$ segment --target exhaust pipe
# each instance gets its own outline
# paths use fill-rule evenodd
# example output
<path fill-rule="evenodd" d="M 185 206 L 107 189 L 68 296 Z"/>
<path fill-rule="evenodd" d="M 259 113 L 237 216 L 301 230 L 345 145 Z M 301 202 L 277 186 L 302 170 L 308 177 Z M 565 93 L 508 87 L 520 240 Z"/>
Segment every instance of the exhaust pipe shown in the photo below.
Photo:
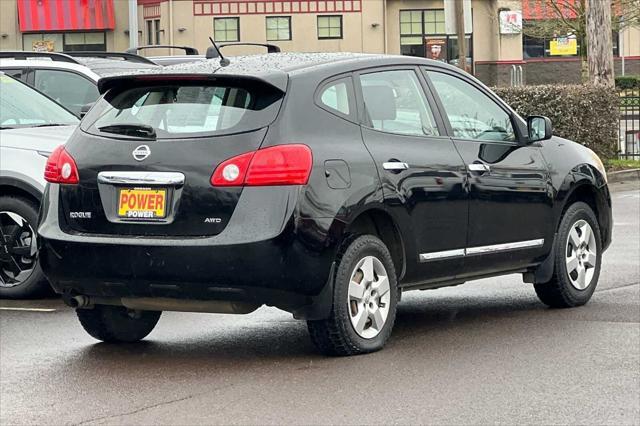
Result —
<path fill-rule="evenodd" d="M 68 306 L 75 309 L 89 307 L 92 303 L 89 297 L 81 295 L 73 296 L 64 294 L 63 299 L 64 303 Z"/>

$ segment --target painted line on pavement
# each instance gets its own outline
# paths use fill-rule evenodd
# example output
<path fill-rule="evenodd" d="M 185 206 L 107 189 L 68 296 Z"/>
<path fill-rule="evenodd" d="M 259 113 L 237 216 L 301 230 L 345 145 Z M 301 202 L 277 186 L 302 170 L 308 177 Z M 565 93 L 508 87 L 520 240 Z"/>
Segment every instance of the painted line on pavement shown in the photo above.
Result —
<path fill-rule="evenodd" d="M 13 311 L 18 311 L 39 312 L 55 312 L 56 310 L 57 309 L 45 308 L 29 308 L 9 307 L 0 307 L 0 310 Z"/>

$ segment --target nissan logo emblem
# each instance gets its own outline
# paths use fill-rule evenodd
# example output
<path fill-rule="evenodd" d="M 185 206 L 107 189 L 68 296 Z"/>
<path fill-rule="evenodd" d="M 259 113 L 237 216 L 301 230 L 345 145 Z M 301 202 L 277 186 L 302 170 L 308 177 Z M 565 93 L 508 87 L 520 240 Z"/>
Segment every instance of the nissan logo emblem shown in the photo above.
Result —
<path fill-rule="evenodd" d="M 139 161 L 143 161 L 144 160 L 149 156 L 151 152 L 149 146 L 147 145 L 141 145 L 139 146 L 133 150 L 132 154 L 135 160 Z"/>

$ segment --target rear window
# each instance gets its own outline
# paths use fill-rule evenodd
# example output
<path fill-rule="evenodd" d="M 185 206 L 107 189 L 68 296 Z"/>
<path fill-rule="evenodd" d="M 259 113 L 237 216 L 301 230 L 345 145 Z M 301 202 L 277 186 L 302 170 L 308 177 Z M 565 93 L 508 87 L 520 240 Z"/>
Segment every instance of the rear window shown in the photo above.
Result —
<path fill-rule="evenodd" d="M 116 93 L 108 92 L 105 96 L 83 121 L 83 125 L 90 133 L 108 135 L 113 137 L 113 133 L 105 133 L 100 130 L 112 126 L 151 126 L 155 131 L 156 138 L 161 139 L 208 136 L 243 132 L 257 129 L 269 125 L 276 117 L 283 94 L 271 87 L 235 87 L 220 85 L 164 85 L 132 88 Z"/>

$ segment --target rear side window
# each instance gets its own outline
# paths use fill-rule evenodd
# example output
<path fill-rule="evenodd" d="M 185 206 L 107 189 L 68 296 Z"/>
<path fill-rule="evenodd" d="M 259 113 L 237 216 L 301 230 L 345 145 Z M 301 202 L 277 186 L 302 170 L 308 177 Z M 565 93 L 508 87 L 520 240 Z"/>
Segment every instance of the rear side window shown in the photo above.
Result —
<path fill-rule="evenodd" d="M 349 99 L 350 91 L 346 79 L 340 81 L 331 83 L 323 88 L 320 98 L 322 104 L 327 107 L 345 115 L 350 115 Z"/>
<path fill-rule="evenodd" d="M 95 84 L 87 79 L 77 74 L 68 71 L 50 70 L 36 70 L 35 75 L 35 87 L 73 112 L 79 114 L 82 107 L 87 104 L 94 102 L 99 97 L 99 93 Z"/>
<path fill-rule="evenodd" d="M 276 117 L 283 94 L 275 89 L 263 88 L 251 88 L 205 85 L 172 85 L 131 88 L 116 94 L 108 93 L 94 109 L 99 112 L 99 116 L 92 114 L 86 118 L 91 121 L 89 132 L 100 133 L 100 129 L 109 126 L 128 125 L 153 127 L 158 139 L 185 137 L 194 137 L 243 132 L 258 129 L 271 123 Z"/>

